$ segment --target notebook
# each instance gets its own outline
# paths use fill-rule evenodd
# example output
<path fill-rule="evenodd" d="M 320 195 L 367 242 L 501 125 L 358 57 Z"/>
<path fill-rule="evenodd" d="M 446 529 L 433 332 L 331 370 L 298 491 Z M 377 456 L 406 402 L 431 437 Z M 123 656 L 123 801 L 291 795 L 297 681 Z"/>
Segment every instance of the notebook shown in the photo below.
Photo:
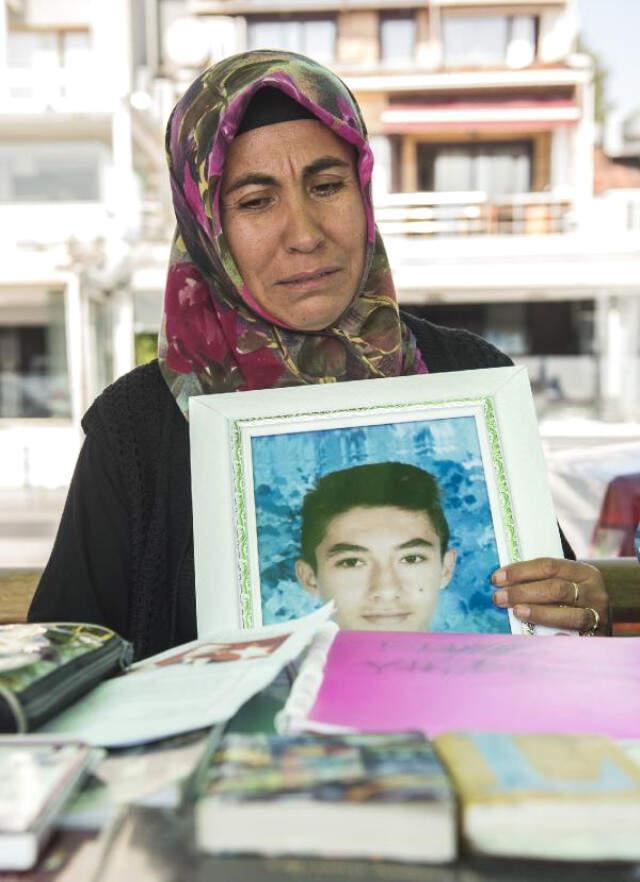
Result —
<path fill-rule="evenodd" d="M 444 732 L 464 730 L 516 733 L 590 733 L 630 739 L 640 737 L 640 641 L 608 638 L 534 640 L 518 635 L 338 631 L 332 625 L 321 630 L 303 663 L 288 700 L 276 723 L 279 731 L 293 733 L 303 731 L 349 731 L 374 732 L 420 730 L 432 738 Z"/>
<path fill-rule="evenodd" d="M 430 743 L 420 733 L 378 735 L 313 736 L 227 735 L 215 755 L 195 810 L 197 846 L 206 852 L 387 859 L 409 862 L 448 862 L 456 856 L 456 826 L 454 797 L 449 780 Z"/>

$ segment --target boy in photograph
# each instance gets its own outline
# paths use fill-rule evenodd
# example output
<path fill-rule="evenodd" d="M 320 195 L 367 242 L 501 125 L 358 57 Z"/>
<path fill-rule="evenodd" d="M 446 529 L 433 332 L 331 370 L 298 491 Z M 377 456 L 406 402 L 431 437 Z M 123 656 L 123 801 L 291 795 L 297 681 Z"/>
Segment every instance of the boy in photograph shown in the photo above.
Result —
<path fill-rule="evenodd" d="M 296 564 L 296 575 L 301 587 L 324 601 L 334 600 L 337 608 L 336 621 L 343 628 L 363 630 L 428 630 L 436 608 L 440 591 L 449 584 L 455 567 L 456 551 L 449 548 L 449 528 L 441 504 L 438 484 L 433 475 L 415 466 L 393 462 L 357 466 L 326 474 L 304 498 L 302 512 L 301 555 Z"/>

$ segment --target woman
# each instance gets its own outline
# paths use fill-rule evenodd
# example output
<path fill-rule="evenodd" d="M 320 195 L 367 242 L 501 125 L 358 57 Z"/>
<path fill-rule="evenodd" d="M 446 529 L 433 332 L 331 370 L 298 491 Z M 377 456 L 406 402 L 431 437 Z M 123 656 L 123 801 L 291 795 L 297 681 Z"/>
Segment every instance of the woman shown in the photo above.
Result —
<path fill-rule="evenodd" d="M 105 623 L 133 641 L 139 658 L 196 636 L 187 407 L 190 395 L 508 365 L 510 360 L 485 341 L 467 332 L 447 329 L 399 313 L 385 251 L 374 224 L 371 200 L 372 157 L 359 109 L 347 87 L 329 71 L 302 56 L 276 51 L 258 51 L 235 56 L 202 73 L 175 107 L 168 125 L 166 143 L 177 226 L 168 274 L 158 360 L 119 379 L 99 397 L 82 420 L 86 435 L 53 551 L 30 610 L 30 620 L 63 619 Z M 573 560 L 539 560 L 510 565 L 494 574 L 497 605 L 513 607 L 522 620 L 603 634 L 608 628 L 607 597 L 598 571 Z"/>

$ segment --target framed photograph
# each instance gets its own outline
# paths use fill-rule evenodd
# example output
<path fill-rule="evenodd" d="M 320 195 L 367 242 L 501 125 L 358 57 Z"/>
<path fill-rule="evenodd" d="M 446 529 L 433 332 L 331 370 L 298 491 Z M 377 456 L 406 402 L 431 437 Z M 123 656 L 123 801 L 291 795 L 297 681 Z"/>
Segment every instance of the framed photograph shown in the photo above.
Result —
<path fill-rule="evenodd" d="M 493 605 L 491 575 L 501 564 L 544 555 L 563 556 L 525 367 L 491 369 L 195 397 L 190 400 L 190 421 L 197 617 L 199 635 L 225 627 L 255 628 L 301 617 L 329 600 L 336 602 L 336 622 L 343 628 L 386 630 L 535 633 L 535 629 Z"/>

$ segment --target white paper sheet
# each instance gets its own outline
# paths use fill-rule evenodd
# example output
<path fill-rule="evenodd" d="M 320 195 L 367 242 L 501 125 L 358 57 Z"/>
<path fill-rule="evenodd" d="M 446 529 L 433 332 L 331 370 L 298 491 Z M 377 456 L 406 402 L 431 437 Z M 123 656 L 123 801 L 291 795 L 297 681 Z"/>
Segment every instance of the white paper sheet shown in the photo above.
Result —
<path fill-rule="evenodd" d="M 173 649 L 139 663 L 126 674 L 101 684 L 85 697 L 47 723 L 40 731 L 72 736 L 94 745 L 114 747 L 145 742 L 212 725 L 230 718 L 250 698 L 271 683 L 282 669 L 302 652 L 319 629 L 332 616 L 333 604 L 329 604 L 305 618 L 279 625 L 252 630 L 220 632 Z"/>

